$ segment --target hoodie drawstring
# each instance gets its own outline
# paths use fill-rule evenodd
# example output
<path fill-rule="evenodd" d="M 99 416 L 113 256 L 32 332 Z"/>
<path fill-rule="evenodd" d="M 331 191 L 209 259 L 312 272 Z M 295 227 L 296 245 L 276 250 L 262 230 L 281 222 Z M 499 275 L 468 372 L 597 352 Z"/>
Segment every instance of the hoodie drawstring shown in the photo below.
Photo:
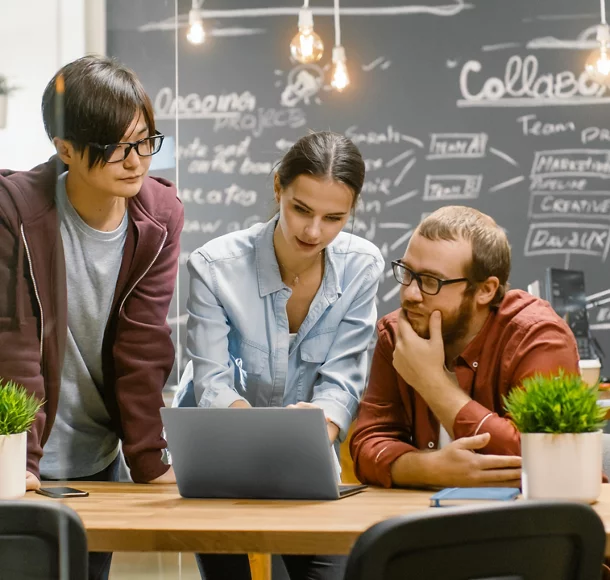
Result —
<path fill-rule="evenodd" d="M 17 278 L 15 288 L 16 323 L 20 328 L 25 323 L 24 308 L 23 302 L 24 298 L 23 286 L 24 282 L 24 266 L 25 252 L 22 229 L 20 228 L 18 239 L 17 268 Z"/>

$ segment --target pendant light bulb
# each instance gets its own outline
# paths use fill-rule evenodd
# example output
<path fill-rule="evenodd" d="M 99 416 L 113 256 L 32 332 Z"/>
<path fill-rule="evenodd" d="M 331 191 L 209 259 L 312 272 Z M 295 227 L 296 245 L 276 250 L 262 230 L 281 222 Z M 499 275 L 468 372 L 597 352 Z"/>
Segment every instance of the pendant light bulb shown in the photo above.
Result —
<path fill-rule="evenodd" d="M 198 45 L 203 43 L 206 38 L 206 33 L 201 15 L 199 9 L 193 9 L 189 11 L 189 26 L 187 32 L 187 38 L 190 43 Z"/>
<path fill-rule="evenodd" d="M 324 49 L 323 43 L 319 35 L 314 31 L 313 24 L 313 16 L 312 11 L 308 8 L 302 8 L 299 12 L 298 29 L 298 33 L 295 35 L 290 44 L 290 50 L 292 58 L 303 64 L 313 63 L 319 61 L 322 57 Z"/>
<path fill-rule="evenodd" d="M 333 48 L 332 59 L 333 65 L 331 81 L 331 86 L 336 90 L 340 92 L 344 90 L 349 85 L 350 81 L 347 69 L 345 51 L 343 46 L 336 46 Z"/>
<path fill-rule="evenodd" d="M 593 51 L 587 59 L 585 66 L 585 70 L 589 78 L 596 83 L 600 85 L 606 85 L 610 84 L 610 28 L 607 24 L 603 23 L 597 27 L 597 40 L 599 43 L 599 48 Z"/>

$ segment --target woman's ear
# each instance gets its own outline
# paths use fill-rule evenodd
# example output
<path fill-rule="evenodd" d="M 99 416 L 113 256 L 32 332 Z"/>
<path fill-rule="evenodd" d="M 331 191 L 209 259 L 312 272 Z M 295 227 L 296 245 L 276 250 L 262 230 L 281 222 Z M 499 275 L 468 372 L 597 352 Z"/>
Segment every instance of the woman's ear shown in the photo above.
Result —
<path fill-rule="evenodd" d="M 280 179 L 278 173 L 276 172 L 274 176 L 274 195 L 275 201 L 279 204 L 280 201 L 281 189 Z"/>

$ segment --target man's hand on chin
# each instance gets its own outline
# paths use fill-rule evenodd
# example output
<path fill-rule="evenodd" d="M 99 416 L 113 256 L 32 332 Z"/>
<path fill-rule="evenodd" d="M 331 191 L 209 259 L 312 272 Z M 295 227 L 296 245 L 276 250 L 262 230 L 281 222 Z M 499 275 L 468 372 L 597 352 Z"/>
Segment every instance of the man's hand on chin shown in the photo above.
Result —
<path fill-rule="evenodd" d="M 426 383 L 445 378 L 445 354 L 442 333 L 442 317 L 440 311 L 434 311 L 431 315 L 429 321 L 429 339 L 421 338 L 412 327 L 407 318 L 406 314 L 403 309 L 399 315 L 397 340 L 394 351 L 393 360 L 393 366 L 407 384 L 418 390 L 425 387 Z"/>

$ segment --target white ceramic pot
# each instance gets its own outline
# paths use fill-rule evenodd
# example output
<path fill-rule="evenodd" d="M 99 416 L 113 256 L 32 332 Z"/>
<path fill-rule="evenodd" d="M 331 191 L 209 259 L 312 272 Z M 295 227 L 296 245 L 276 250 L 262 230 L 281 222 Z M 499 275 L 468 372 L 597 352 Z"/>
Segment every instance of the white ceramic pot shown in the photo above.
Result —
<path fill-rule="evenodd" d="M 17 434 L 0 436 L 0 499 L 15 499 L 24 496 L 26 491 L 26 485 L 25 481 L 26 475 L 27 443 L 27 432 Z"/>
<path fill-rule="evenodd" d="M 521 435 L 522 469 L 522 484 L 523 494 L 526 499 L 560 499 L 592 503 L 596 501 L 601 491 L 602 467 L 602 431 L 592 433 L 562 434 L 531 433 Z"/>
<path fill-rule="evenodd" d="M 0 95 L 0 129 L 6 128 L 7 120 L 8 98 L 7 95 Z"/>

